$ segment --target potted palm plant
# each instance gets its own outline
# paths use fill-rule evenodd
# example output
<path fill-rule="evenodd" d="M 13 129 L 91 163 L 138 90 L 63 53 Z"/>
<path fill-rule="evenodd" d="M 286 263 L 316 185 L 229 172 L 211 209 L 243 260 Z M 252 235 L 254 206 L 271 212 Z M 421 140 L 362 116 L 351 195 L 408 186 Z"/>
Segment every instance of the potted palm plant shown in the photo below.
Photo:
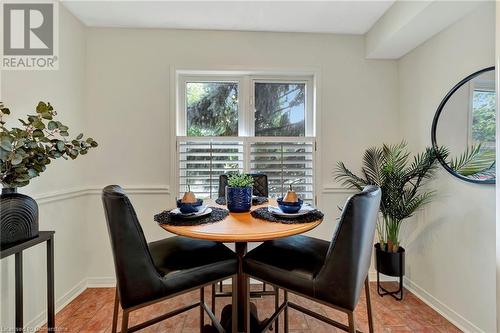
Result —
<path fill-rule="evenodd" d="M 87 153 L 89 149 L 97 147 L 97 142 L 90 138 L 84 139 L 81 133 L 73 139 L 69 139 L 68 127 L 53 118 L 57 115 L 51 103 L 39 102 L 36 108 L 36 114 L 27 116 L 26 120 L 20 119 L 21 126 L 8 129 L 3 117 L 10 114 L 10 110 L 0 101 L 0 181 L 2 185 L 2 192 L 0 198 L 1 247 L 29 239 L 38 236 L 38 207 L 34 199 L 26 195 L 17 193 L 17 188 L 28 185 L 31 179 L 39 176 L 54 159 L 62 158 L 67 159 L 75 159 L 79 156 Z"/>
<path fill-rule="evenodd" d="M 238 173 L 236 174 L 232 174 L 228 176 L 228 185 L 226 188 L 226 201 L 229 212 L 247 212 L 250 210 L 252 202 L 252 192 L 254 180 L 253 177 L 247 174 L 242 174 Z"/>
<path fill-rule="evenodd" d="M 378 185 L 382 190 L 382 194 L 380 210 L 381 216 L 377 225 L 378 242 L 375 246 L 376 252 L 376 266 L 378 272 L 387 275 L 400 277 L 401 281 L 404 274 L 404 261 L 405 249 L 400 246 L 400 231 L 402 223 L 413 215 L 416 210 L 431 201 L 434 191 L 423 191 L 423 184 L 432 177 L 437 166 L 436 161 L 438 156 L 447 156 L 446 148 L 438 151 L 433 148 L 428 148 L 423 152 L 418 154 L 411 159 L 405 141 L 395 145 L 386 145 L 370 148 L 365 151 L 363 158 L 363 163 L 360 177 L 351 171 L 343 162 L 339 162 L 335 171 L 335 179 L 341 182 L 343 186 L 360 190 L 366 185 Z"/>

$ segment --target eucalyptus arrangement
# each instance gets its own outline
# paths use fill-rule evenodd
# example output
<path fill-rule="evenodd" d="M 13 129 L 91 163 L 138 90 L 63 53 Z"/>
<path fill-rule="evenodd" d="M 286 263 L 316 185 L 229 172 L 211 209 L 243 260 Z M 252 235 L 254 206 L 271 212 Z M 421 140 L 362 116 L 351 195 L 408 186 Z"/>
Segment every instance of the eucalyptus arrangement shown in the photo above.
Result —
<path fill-rule="evenodd" d="M 226 199 L 228 210 L 232 212 L 246 212 L 250 210 L 252 202 L 252 193 L 254 180 L 252 176 L 247 174 L 242 174 L 238 173 L 228 175 L 228 185 L 226 189 Z"/>
<path fill-rule="evenodd" d="M 386 145 L 370 148 L 366 150 L 363 157 L 362 174 L 359 176 L 347 168 L 343 162 L 339 162 L 334 173 L 335 179 L 341 182 L 344 186 L 360 190 L 367 185 L 378 185 L 382 190 L 382 195 L 380 211 L 383 219 L 378 223 L 377 230 L 381 249 L 390 252 L 398 252 L 400 245 L 399 233 L 401 225 L 408 217 L 412 216 L 417 209 L 430 202 L 435 191 L 425 191 L 421 188 L 433 175 L 437 165 L 436 161 L 438 155 L 447 156 L 447 150 L 442 148 L 439 152 L 432 148 L 428 148 L 423 152 L 416 155 L 411 159 L 405 141 L 395 145 Z"/>
<path fill-rule="evenodd" d="M 28 185 L 31 179 L 39 176 L 54 159 L 62 158 L 67 159 L 75 159 L 79 156 L 87 153 L 89 149 L 97 147 L 97 142 L 91 138 L 84 138 L 83 134 L 79 134 L 74 139 L 69 139 L 69 127 L 53 118 L 58 114 L 50 103 L 39 102 L 36 108 L 36 114 L 28 115 L 26 119 L 18 119 L 22 126 L 7 128 L 4 118 L 10 114 L 10 110 L 0 101 L 0 181 L 2 185 L 2 192 L 0 196 L 0 220 L 1 228 L 0 233 L 1 239 L 0 246 L 4 246 L 24 241 L 38 235 L 38 207 L 36 202 L 33 198 L 17 192 L 17 188 Z"/>
<path fill-rule="evenodd" d="M 84 138 L 83 134 L 79 134 L 74 139 L 69 139 L 69 128 L 53 118 L 58 114 L 50 103 L 39 102 L 36 108 L 36 114 L 27 116 L 26 120 L 20 119 L 21 127 L 5 128 L 4 116 L 10 115 L 10 110 L 0 102 L 0 159 L 1 163 L 0 170 L 0 181 L 4 188 L 15 188 L 28 185 L 31 179 L 36 177 L 46 170 L 46 166 L 53 160 L 58 158 L 75 159 L 80 155 L 85 155 L 89 149 L 97 147 L 97 142 L 91 138 Z"/>

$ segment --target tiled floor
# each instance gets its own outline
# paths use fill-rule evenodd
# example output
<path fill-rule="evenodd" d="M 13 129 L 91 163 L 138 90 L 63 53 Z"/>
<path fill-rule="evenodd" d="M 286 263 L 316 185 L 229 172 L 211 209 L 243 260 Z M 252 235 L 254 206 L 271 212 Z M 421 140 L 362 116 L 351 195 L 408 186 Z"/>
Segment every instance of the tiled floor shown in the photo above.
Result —
<path fill-rule="evenodd" d="M 410 293 L 406 293 L 403 301 L 399 302 L 387 296 L 382 298 L 377 295 L 375 289 L 376 285 L 372 282 L 371 290 L 375 327 L 375 332 L 461 332 L 457 328 Z M 58 332 L 101 333 L 110 333 L 113 307 L 114 288 L 94 288 L 88 289 L 57 314 L 56 321 Z M 199 331 L 199 307 L 180 315 L 144 329 L 140 332 L 194 333 Z M 192 292 L 136 311 L 131 314 L 131 324 L 133 325 L 169 311 L 179 306 L 197 300 L 200 292 Z M 290 308 L 290 333 L 308 333 L 341 332 L 341 331 L 296 311 Z M 347 323 L 346 315 L 298 296 L 291 295 L 290 300 L 333 319 Z M 259 299 L 251 299 L 258 306 L 259 318 L 267 318 L 272 314 L 274 307 L 274 297 L 266 297 Z M 368 332 L 365 300 L 363 295 L 356 311 L 356 318 L 359 331 Z M 217 298 L 218 317 L 223 306 L 230 302 L 230 298 Z M 206 291 L 206 301 L 210 302 L 209 287 Z M 209 323 L 208 315 L 204 323 Z M 280 325 L 282 333 L 282 319 Z"/>

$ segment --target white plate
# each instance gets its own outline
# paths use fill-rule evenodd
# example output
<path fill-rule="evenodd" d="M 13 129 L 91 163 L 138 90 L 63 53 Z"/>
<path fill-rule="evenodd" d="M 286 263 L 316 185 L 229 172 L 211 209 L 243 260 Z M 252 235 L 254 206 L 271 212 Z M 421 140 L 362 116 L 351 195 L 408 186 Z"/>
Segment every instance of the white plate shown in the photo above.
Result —
<path fill-rule="evenodd" d="M 209 207 L 205 205 L 206 206 L 201 206 L 198 212 L 191 213 L 185 214 L 181 213 L 179 208 L 178 208 L 171 210 L 171 214 L 177 215 L 180 217 L 188 219 L 200 217 L 205 216 L 211 213 L 212 211 L 213 210 Z"/>
<path fill-rule="evenodd" d="M 278 207 L 273 206 L 269 205 L 268 210 L 271 214 L 280 216 L 289 217 L 296 217 L 304 215 L 316 209 L 308 204 L 303 204 L 300 210 L 296 213 L 285 213 Z"/>

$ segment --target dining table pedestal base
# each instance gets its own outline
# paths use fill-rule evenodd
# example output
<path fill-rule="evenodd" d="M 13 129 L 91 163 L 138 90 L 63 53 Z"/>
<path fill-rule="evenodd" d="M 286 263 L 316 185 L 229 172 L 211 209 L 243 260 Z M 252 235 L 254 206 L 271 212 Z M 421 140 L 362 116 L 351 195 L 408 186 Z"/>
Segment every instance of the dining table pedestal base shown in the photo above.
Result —
<path fill-rule="evenodd" d="M 237 255 L 238 259 L 237 291 L 237 316 L 238 320 L 237 322 L 238 332 L 250 332 L 250 318 L 248 317 L 249 311 L 249 279 L 243 271 L 243 259 L 247 252 L 247 242 L 235 242 L 235 251 Z"/>
<path fill-rule="evenodd" d="M 249 332 L 261 332 L 265 325 L 267 321 L 260 321 L 258 317 L 257 307 L 256 307 L 255 303 L 250 303 L 250 325 L 249 323 L 250 328 Z M 228 332 L 232 332 L 232 305 L 228 304 L 222 309 L 221 316 L 221 326 Z"/>

